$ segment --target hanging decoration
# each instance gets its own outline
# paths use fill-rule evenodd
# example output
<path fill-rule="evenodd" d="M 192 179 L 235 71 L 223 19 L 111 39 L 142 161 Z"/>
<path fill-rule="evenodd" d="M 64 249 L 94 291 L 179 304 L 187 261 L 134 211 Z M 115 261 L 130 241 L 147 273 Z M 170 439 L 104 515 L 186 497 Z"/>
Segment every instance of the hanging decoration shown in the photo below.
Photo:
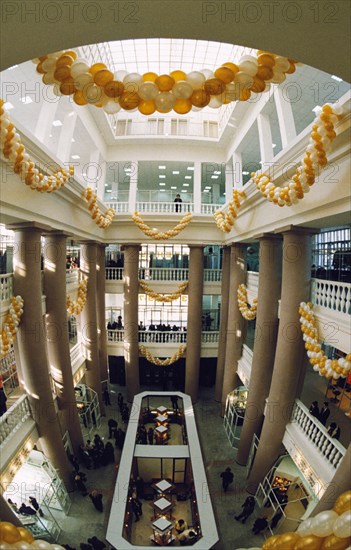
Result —
<path fill-rule="evenodd" d="M 224 215 L 222 211 L 219 210 L 213 213 L 215 220 L 216 224 L 221 231 L 225 232 L 229 232 L 234 224 L 235 220 L 237 216 L 237 212 L 241 205 L 241 202 L 246 196 L 244 191 L 233 190 L 233 196 L 228 205 L 228 212 Z"/>
<path fill-rule="evenodd" d="M 154 292 L 150 286 L 142 280 L 139 280 L 139 284 L 142 289 L 147 295 L 149 297 L 159 302 L 170 303 L 175 300 L 180 298 L 180 297 L 188 285 L 187 281 L 182 283 L 178 285 L 178 290 L 172 294 L 168 295 L 165 295 Z"/>
<path fill-rule="evenodd" d="M 190 222 L 192 218 L 192 213 L 186 213 L 178 224 L 172 229 L 162 232 L 155 229 L 151 229 L 143 220 L 139 213 L 135 212 L 132 219 L 136 224 L 144 233 L 144 234 L 157 240 L 166 240 L 170 238 L 174 237 L 184 230 Z"/>
<path fill-rule="evenodd" d="M 98 226 L 105 229 L 109 227 L 112 222 L 113 218 L 115 214 L 115 210 L 113 208 L 109 208 L 105 214 L 102 214 L 97 204 L 97 196 L 93 190 L 89 187 L 84 190 L 84 196 L 88 204 L 88 206 L 92 218 Z"/>
<path fill-rule="evenodd" d="M 174 363 L 180 359 L 184 354 L 186 349 L 186 345 L 180 345 L 178 349 L 171 357 L 164 360 L 154 357 L 151 353 L 145 346 L 141 345 L 139 349 L 140 354 L 150 362 L 158 366 L 168 366 Z"/>
<path fill-rule="evenodd" d="M 11 297 L 11 303 L 7 314 L 3 323 L 1 331 L 0 346 L 0 357 L 5 356 L 9 351 L 11 346 L 14 342 L 20 321 L 23 311 L 24 300 L 21 296 Z"/>
<path fill-rule="evenodd" d="M 187 114 L 192 108 L 201 109 L 207 106 L 217 108 L 234 101 L 248 101 L 251 95 L 269 91 L 271 84 L 279 84 L 285 81 L 286 76 L 295 72 L 297 61 L 258 49 L 256 56 L 246 55 L 241 58 L 238 63 L 226 62 L 213 71 L 205 69 L 188 73 L 178 69 L 168 74 L 159 75 L 152 71 L 142 74 L 119 71 L 114 73 L 102 62 L 93 63 L 92 67 L 86 59 L 78 57 L 76 52 L 71 50 L 51 53 L 33 60 L 44 84 L 54 86 L 55 95 L 71 95 L 75 103 L 81 106 L 89 104 L 102 108 L 108 114 L 114 114 L 123 109 L 127 111 L 137 110 L 144 115 L 152 115 L 155 111 L 166 114 L 172 110 L 179 114 Z"/>
<path fill-rule="evenodd" d="M 78 294 L 76 302 L 72 300 L 68 294 L 66 303 L 67 311 L 72 315 L 79 315 L 82 311 L 86 303 L 87 297 L 87 291 L 88 279 L 82 279 L 79 284 L 78 289 Z"/>
<path fill-rule="evenodd" d="M 247 290 L 245 284 L 240 284 L 237 291 L 237 296 L 238 306 L 241 313 L 244 318 L 249 321 L 256 319 L 258 299 L 254 298 L 251 306 L 248 305 Z"/>
<path fill-rule="evenodd" d="M 271 536 L 266 539 L 261 547 L 256 547 L 248 550 L 279 550 L 283 549 L 296 550 L 349 550 L 351 543 L 351 489 L 340 495 L 336 500 L 334 507 L 330 510 L 325 510 L 303 521 L 295 532 L 287 532 Z M 239 548 L 236 550 L 247 550 L 244 548 Z"/>
<path fill-rule="evenodd" d="M 327 154 L 331 149 L 331 145 L 336 136 L 334 128 L 336 123 L 342 116 L 343 111 L 342 107 L 326 104 L 322 108 L 321 113 L 316 117 L 312 126 L 312 131 L 302 164 L 297 170 L 290 183 L 283 187 L 279 187 L 275 186 L 266 173 L 251 173 L 252 178 L 260 192 L 271 202 L 279 206 L 290 206 L 297 203 L 309 191 L 320 171 L 328 163 Z"/>
<path fill-rule="evenodd" d="M 4 107 L 5 101 L 0 98 L 0 143 L 1 151 L 5 158 L 12 162 L 14 172 L 20 175 L 25 184 L 34 190 L 44 193 L 44 192 L 51 193 L 63 186 L 74 173 L 74 168 L 70 165 L 68 171 L 63 168 L 49 176 L 42 173 L 39 169 L 35 167 L 35 163 L 30 157 L 26 150 L 16 129 Z"/>
<path fill-rule="evenodd" d="M 318 333 L 317 322 L 312 310 L 313 306 L 311 302 L 301 302 L 299 309 L 301 328 L 309 361 L 313 367 L 313 369 L 321 375 L 326 377 L 327 379 L 332 378 L 337 379 L 341 377 L 347 377 L 351 369 L 351 352 L 346 357 L 332 360 L 327 358 L 321 348 L 321 345 L 318 338 Z"/>

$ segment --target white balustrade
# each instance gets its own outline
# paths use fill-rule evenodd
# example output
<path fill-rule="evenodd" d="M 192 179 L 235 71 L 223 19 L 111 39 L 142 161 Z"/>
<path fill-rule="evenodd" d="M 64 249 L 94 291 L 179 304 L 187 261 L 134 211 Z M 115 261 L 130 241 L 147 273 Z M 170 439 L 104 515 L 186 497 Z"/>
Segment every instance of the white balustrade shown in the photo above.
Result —
<path fill-rule="evenodd" d="M 70 348 L 70 353 L 71 363 L 72 365 L 79 360 L 79 358 L 84 356 L 84 350 L 82 345 L 81 342 L 79 342 Z"/>
<path fill-rule="evenodd" d="M 67 269 L 66 272 L 66 284 L 78 284 L 79 278 L 79 270 L 75 268 L 76 269 Z"/>
<path fill-rule="evenodd" d="M 186 332 L 182 331 L 139 331 L 139 342 L 144 343 L 157 343 L 162 344 L 167 343 L 178 344 L 186 342 Z"/>
<path fill-rule="evenodd" d="M 0 276 L 0 301 L 9 301 L 13 295 L 13 275 L 12 273 L 10 274 L 4 274 Z"/>
<path fill-rule="evenodd" d="M 340 442 L 330 436 L 327 432 L 325 427 L 314 417 L 310 414 L 306 406 L 298 399 L 295 402 L 290 422 L 295 423 L 298 425 L 307 437 L 314 445 L 318 451 L 323 455 L 324 459 L 336 469 L 346 452 L 346 450 Z"/>
<path fill-rule="evenodd" d="M 222 270 L 216 269 L 204 269 L 204 281 L 207 282 L 221 282 L 222 278 Z"/>
<path fill-rule="evenodd" d="M 167 281 L 188 281 L 189 270 L 185 268 L 139 268 L 139 279 L 144 280 Z"/>
<path fill-rule="evenodd" d="M 317 279 L 312 279 L 311 296 L 312 303 L 316 305 L 336 311 L 340 313 L 349 314 L 351 313 L 351 284 L 347 283 Z"/>
<path fill-rule="evenodd" d="M 124 340 L 124 330 L 109 330 L 108 328 L 107 332 L 107 336 L 108 342 L 123 342 Z"/>
<path fill-rule="evenodd" d="M 113 201 L 109 202 L 106 202 L 104 203 L 107 209 L 108 208 L 112 208 L 114 209 L 116 213 L 128 213 L 129 211 L 129 204 L 126 200 L 126 202 L 122 202 Z"/>
<path fill-rule="evenodd" d="M 0 445 L 6 444 L 10 438 L 14 437 L 21 426 L 27 419 L 32 417 L 29 401 L 27 395 L 22 395 L 0 418 Z"/>
<path fill-rule="evenodd" d="M 201 214 L 209 215 L 213 215 L 214 212 L 221 209 L 224 205 L 222 204 L 202 204 L 201 207 Z"/>
<path fill-rule="evenodd" d="M 0 374 L 3 375 L 6 373 L 6 377 L 7 377 L 11 368 L 16 366 L 16 362 L 15 358 L 14 349 L 12 348 L 0 361 Z"/>
<path fill-rule="evenodd" d="M 245 343 L 243 346 L 242 357 L 246 362 L 246 363 L 250 365 L 250 367 L 252 366 L 253 350 L 249 348 Z"/>
<path fill-rule="evenodd" d="M 105 276 L 106 280 L 121 280 L 122 282 L 124 275 L 124 269 L 120 267 L 107 267 L 105 270 Z"/>
<path fill-rule="evenodd" d="M 248 290 L 257 295 L 258 291 L 259 277 L 259 272 L 249 271 L 247 272 L 246 285 Z"/>
<path fill-rule="evenodd" d="M 189 202 L 176 203 L 172 202 L 136 202 L 136 209 L 140 214 L 145 213 L 153 213 L 157 214 L 162 213 L 172 213 L 181 214 L 188 213 L 193 211 L 193 203 Z"/>
<path fill-rule="evenodd" d="M 209 331 L 207 332 L 202 332 L 201 338 L 201 342 L 204 343 L 218 343 L 219 339 L 219 332 L 217 331 Z"/>

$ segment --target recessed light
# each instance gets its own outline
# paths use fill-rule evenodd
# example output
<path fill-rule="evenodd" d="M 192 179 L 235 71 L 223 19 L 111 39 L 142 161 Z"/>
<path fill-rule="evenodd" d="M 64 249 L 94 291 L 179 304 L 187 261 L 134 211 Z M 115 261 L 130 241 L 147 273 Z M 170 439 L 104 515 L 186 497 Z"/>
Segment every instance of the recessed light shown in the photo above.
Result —
<path fill-rule="evenodd" d="M 213 188 L 211 186 L 207 186 L 206 185 L 205 189 L 209 190 Z"/>
<path fill-rule="evenodd" d="M 194 171 L 194 167 L 192 165 L 191 167 L 187 167 L 187 170 L 192 171 Z"/>
<path fill-rule="evenodd" d="M 159 175 L 160 180 L 161 179 L 165 179 L 166 177 L 166 175 Z"/>
<path fill-rule="evenodd" d="M 10 110 L 14 108 L 14 105 L 13 104 L 9 102 L 5 102 L 4 107 L 6 110 Z"/>
<path fill-rule="evenodd" d="M 163 182 L 160 182 L 159 184 L 160 186 L 164 186 L 167 184 Z"/>
<path fill-rule="evenodd" d="M 216 175 L 212 175 L 211 178 L 212 179 L 217 179 L 220 177 Z"/>
<path fill-rule="evenodd" d="M 71 143 L 75 142 L 75 140 L 73 137 L 71 141 L 73 142 Z"/>
<path fill-rule="evenodd" d="M 110 189 L 106 190 L 107 193 L 111 193 L 112 191 L 113 190 Z"/>
<path fill-rule="evenodd" d="M 175 190 L 178 188 L 175 186 L 171 186 L 171 189 Z"/>
<path fill-rule="evenodd" d="M 214 171 L 214 174 L 220 175 L 221 173 L 221 171 Z"/>
<path fill-rule="evenodd" d="M 158 190 L 161 192 L 165 192 L 167 190 L 163 189 Z"/>
<path fill-rule="evenodd" d="M 131 168 L 124 168 L 124 171 L 127 172 L 131 172 Z"/>
<path fill-rule="evenodd" d="M 272 148 L 275 148 L 277 145 L 274 143 L 272 143 Z"/>
<path fill-rule="evenodd" d="M 29 104 L 33 102 L 33 101 L 30 96 L 24 96 L 20 98 L 20 101 L 24 104 Z"/>
<path fill-rule="evenodd" d="M 227 126 L 231 127 L 236 128 L 237 126 L 233 124 L 230 122 L 229 123 L 228 121 Z"/>
<path fill-rule="evenodd" d="M 316 113 L 316 114 L 321 111 L 322 107 L 318 105 L 316 106 L 311 110 Z"/>
<path fill-rule="evenodd" d="M 342 82 L 344 80 L 339 77 L 335 75 L 333 75 L 330 77 L 338 82 Z"/>
<path fill-rule="evenodd" d="M 185 179 L 192 179 L 192 176 L 185 176 Z"/>
<path fill-rule="evenodd" d="M 157 167 L 160 169 L 166 169 L 166 166 L 160 165 Z"/>
<path fill-rule="evenodd" d="M 245 175 L 249 175 L 249 172 L 247 171 L 243 171 L 242 174 Z"/>
<path fill-rule="evenodd" d="M 62 122 L 59 120 L 54 120 L 52 124 L 52 125 L 56 127 L 61 126 L 62 126 Z"/>
<path fill-rule="evenodd" d="M 52 137 L 52 134 L 49 134 L 49 137 Z"/>
<path fill-rule="evenodd" d="M 181 174 L 180 173 L 179 171 L 172 171 L 172 174 L 177 175 Z"/>
<path fill-rule="evenodd" d="M 204 189 L 204 191 L 202 191 L 208 193 L 209 191 L 209 189 Z"/>
<path fill-rule="evenodd" d="M 187 183 L 183 183 L 183 187 L 189 187 L 189 184 Z"/>
<path fill-rule="evenodd" d="M 80 159 L 80 156 L 78 155 L 72 155 L 71 158 L 74 159 Z"/>
<path fill-rule="evenodd" d="M 223 196 L 226 196 L 226 193 L 224 191 Z"/>

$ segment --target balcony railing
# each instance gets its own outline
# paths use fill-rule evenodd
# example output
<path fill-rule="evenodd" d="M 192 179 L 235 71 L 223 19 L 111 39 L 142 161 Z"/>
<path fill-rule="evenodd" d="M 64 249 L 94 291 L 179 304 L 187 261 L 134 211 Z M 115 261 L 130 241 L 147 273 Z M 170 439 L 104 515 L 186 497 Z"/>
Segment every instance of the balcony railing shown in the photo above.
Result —
<path fill-rule="evenodd" d="M 193 203 L 189 202 L 176 203 L 172 202 L 136 202 L 136 210 L 140 213 L 173 213 L 182 214 L 194 211 L 193 210 Z"/>
<path fill-rule="evenodd" d="M 9 301 L 13 295 L 13 277 L 12 273 L 10 274 L 5 274 L 0 276 L 0 301 Z"/>
<path fill-rule="evenodd" d="M 139 279 L 145 280 L 168 281 L 188 281 L 189 271 L 187 268 L 139 268 Z"/>
<path fill-rule="evenodd" d="M 220 209 L 225 205 L 222 204 L 202 204 L 201 207 L 201 213 L 207 215 L 211 215 L 216 211 Z"/>
<path fill-rule="evenodd" d="M 203 280 L 206 282 L 221 282 L 222 278 L 222 270 L 208 269 L 204 269 L 204 275 Z"/>
<path fill-rule="evenodd" d="M 175 344 L 186 343 L 187 335 L 186 331 L 138 331 L 138 341 L 141 343 L 146 343 L 165 344 L 163 343 Z M 109 342 L 122 343 L 124 340 L 124 330 L 107 330 L 107 337 Z M 219 331 L 207 331 L 202 333 L 201 339 L 202 343 L 217 343 L 219 339 Z"/>
<path fill-rule="evenodd" d="M 259 273 L 257 272 L 252 271 L 248 271 L 247 274 L 247 289 L 253 293 L 256 294 L 258 293 Z"/>
<path fill-rule="evenodd" d="M 340 442 L 328 435 L 325 427 L 314 417 L 310 414 L 306 406 L 301 401 L 297 399 L 294 406 L 291 419 L 291 422 L 297 423 L 304 433 L 331 466 L 336 469 L 346 452 L 346 450 Z"/>
<path fill-rule="evenodd" d="M 349 314 L 351 313 L 351 283 L 346 283 L 316 279 L 312 279 L 311 298 L 313 304 L 333 310 L 340 313 Z"/>
<path fill-rule="evenodd" d="M 112 267 L 114 268 L 107 267 L 105 271 L 105 276 L 106 280 L 123 280 L 124 274 L 123 276 L 124 270 L 124 269 L 120 267 Z"/>
<path fill-rule="evenodd" d="M 14 437 L 16 432 L 23 424 L 28 418 L 32 417 L 29 402 L 27 395 L 23 395 L 0 417 L 0 445 L 5 444 L 9 439 Z"/>
<path fill-rule="evenodd" d="M 107 209 L 108 208 L 112 208 L 114 209 L 116 213 L 128 213 L 129 211 L 129 202 L 128 202 L 109 201 L 104 203 Z"/>

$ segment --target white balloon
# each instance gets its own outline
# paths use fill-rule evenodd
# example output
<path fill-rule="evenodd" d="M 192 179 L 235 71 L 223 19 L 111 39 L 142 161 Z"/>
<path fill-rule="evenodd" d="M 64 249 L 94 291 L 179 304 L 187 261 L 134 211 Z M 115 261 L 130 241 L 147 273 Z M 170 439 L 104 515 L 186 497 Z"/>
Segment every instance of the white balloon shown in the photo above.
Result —
<path fill-rule="evenodd" d="M 253 83 L 253 79 L 251 75 L 246 72 L 240 71 L 236 74 L 235 78 L 235 82 L 239 83 L 241 86 L 250 87 L 251 87 Z"/>
<path fill-rule="evenodd" d="M 134 84 L 137 86 L 141 85 L 143 83 L 143 79 L 141 75 L 138 73 L 129 73 L 124 77 L 123 82 L 125 84 Z"/>
<path fill-rule="evenodd" d="M 348 510 L 342 514 L 335 520 L 333 528 L 334 535 L 338 537 L 343 538 L 351 537 L 351 510 Z"/>
<path fill-rule="evenodd" d="M 124 78 L 127 76 L 128 72 L 123 70 L 120 70 L 114 73 L 114 80 L 120 81 L 123 82 Z"/>
<path fill-rule="evenodd" d="M 56 59 L 54 58 L 48 58 L 42 62 L 42 67 L 44 71 L 48 72 L 53 70 L 56 66 Z"/>
<path fill-rule="evenodd" d="M 201 69 L 200 73 L 201 72 L 204 75 L 206 80 L 208 79 L 215 78 L 214 72 L 208 69 Z"/>
<path fill-rule="evenodd" d="M 332 510 L 327 510 L 329 511 L 324 511 L 315 516 L 312 520 L 312 534 L 316 536 L 323 537 L 330 536 L 333 532 L 333 528 L 335 520 L 339 517 L 337 513 Z"/>
<path fill-rule="evenodd" d="M 303 536 L 307 535 L 312 534 L 312 530 L 311 528 L 313 524 L 312 523 L 312 518 L 309 518 L 301 523 L 298 528 L 297 531 L 299 533 Z"/>
<path fill-rule="evenodd" d="M 158 111 L 165 113 L 170 111 L 173 107 L 175 103 L 175 98 L 171 92 L 161 92 L 156 96 L 155 100 L 155 104 Z"/>
<path fill-rule="evenodd" d="M 11 548 L 14 548 L 18 550 L 33 550 L 33 546 L 28 543 L 24 541 L 20 541 L 14 544 L 13 544 Z"/>
<path fill-rule="evenodd" d="M 257 72 L 257 68 L 258 68 L 257 64 L 254 63 L 250 61 L 243 61 L 245 62 L 240 62 L 239 67 L 240 71 L 242 71 L 248 74 L 249 75 L 254 76 Z"/>
<path fill-rule="evenodd" d="M 121 110 L 121 106 L 116 102 L 110 100 L 103 106 L 103 110 L 108 114 L 115 114 Z"/>
<path fill-rule="evenodd" d="M 192 94 L 193 92 L 193 88 L 189 82 L 185 81 L 177 81 L 173 87 L 172 92 L 175 97 L 181 99 L 185 99 L 189 98 Z"/>
<path fill-rule="evenodd" d="M 83 90 L 85 86 L 88 86 L 93 83 L 93 79 L 92 75 L 88 72 L 83 72 L 85 73 L 81 73 L 75 77 L 74 78 L 74 83 L 75 87 L 79 90 Z"/>
<path fill-rule="evenodd" d="M 219 95 L 213 96 L 212 96 L 210 101 L 208 105 L 208 107 L 215 109 L 220 108 L 223 104 L 223 100 L 224 98 L 222 94 Z"/>
<path fill-rule="evenodd" d="M 41 539 L 37 539 L 39 540 L 35 540 L 35 550 L 51 550 L 51 543 Z"/>
<path fill-rule="evenodd" d="M 76 59 L 74 63 L 71 66 L 70 71 L 73 78 L 77 77 L 80 74 L 88 72 L 89 67 L 85 61 L 80 59 Z"/>
<path fill-rule="evenodd" d="M 138 93 L 141 99 L 145 100 L 146 101 L 155 99 L 159 92 L 157 85 L 153 82 L 143 82 L 139 87 Z"/>
<path fill-rule="evenodd" d="M 280 71 L 284 72 L 287 71 L 290 67 L 290 63 L 287 58 L 279 56 L 278 55 L 275 59 L 275 62 L 274 69 L 276 68 Z"/>
<path fill-rule="evenodd" d="M 206 80 L 204 74 L 201 73 L 203 72 L 196 71 L 192 71 L 186 75 L 186 80 L 190 83 L 194 90 L 200 89 L 205 81 Z"/>

